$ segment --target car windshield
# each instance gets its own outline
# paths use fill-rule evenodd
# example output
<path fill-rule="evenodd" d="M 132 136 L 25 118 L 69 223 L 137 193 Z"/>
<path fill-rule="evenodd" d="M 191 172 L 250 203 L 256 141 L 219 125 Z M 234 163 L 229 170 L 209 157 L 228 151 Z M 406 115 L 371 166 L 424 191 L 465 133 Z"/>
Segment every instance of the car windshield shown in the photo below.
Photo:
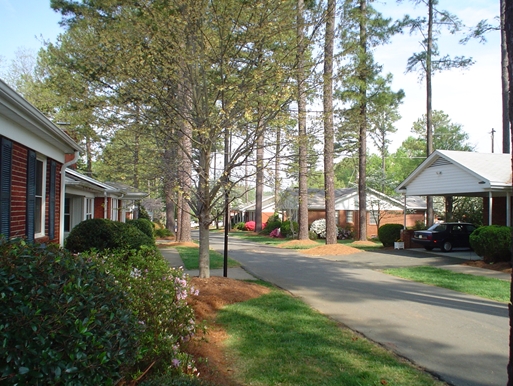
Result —
<path fill-rule="evenodd" d="M 427 229 L 431 231 L 436 231 L 441 232 L 446 231 L 447 227 L 445 224 L 433 224 L 432 226 Z"/>

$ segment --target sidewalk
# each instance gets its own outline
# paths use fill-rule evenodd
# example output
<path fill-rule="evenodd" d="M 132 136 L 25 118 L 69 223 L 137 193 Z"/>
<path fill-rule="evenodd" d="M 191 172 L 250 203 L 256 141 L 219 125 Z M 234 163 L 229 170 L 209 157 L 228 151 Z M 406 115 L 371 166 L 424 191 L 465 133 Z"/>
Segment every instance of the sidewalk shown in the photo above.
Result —
<path fill-rule="evenodd" d="M 183 262 L 177 250 L 171 247 L 172 248 L 159 248 L 160 251 L 165 260 L 168 262 L 171 267 L 175 268 L 184 267 Z M 258 280 L 247 272 L 241 267 L 234 267 L 228 268 L 227 277 L 230 278 L 240 280 Z M 210 269 L 210 276 L 217 276 L 222 277 L 224 273 L 224 269 Z M 185 273 L 192 277 L 196 277 L 199 276 L 199 270 L 184 270 Z"/>

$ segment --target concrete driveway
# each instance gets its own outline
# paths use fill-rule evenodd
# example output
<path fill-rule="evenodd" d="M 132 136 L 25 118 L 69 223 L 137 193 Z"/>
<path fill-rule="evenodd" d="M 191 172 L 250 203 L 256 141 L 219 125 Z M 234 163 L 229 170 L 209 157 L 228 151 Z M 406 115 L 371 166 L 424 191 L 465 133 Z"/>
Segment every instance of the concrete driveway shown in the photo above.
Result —
<path fill-rule="evenodd" d="M 506 367 L 508 362 L 509 324 L 507 305 L 432 286 L 412 282 L 383 274 L 381 268 L 417 265 L 433 265 L 456 270 L 461 268 L 462 257 L 457 252 L 444 254 L 428 253 L 423 250 L 389 250 L 385 252 L 365 252 L 342 256 L 320 257 L 309 257 L 293 250 L 286 250 L 249 243 L 230 236 L 229 247 L 229 256 L 239 261 L 249 273 L 289 291 L 317 310 L 417 364 L 451 384 L 460 386 L 505 385 L 507 381 Z M 211 245 L 214 250 L 223 251 L 222 235 L 212 234 Z M 508 279 L 508 275 L 502 274 L 502 279 Z M 474 268 L 478 274 L 484 270 Z"/>

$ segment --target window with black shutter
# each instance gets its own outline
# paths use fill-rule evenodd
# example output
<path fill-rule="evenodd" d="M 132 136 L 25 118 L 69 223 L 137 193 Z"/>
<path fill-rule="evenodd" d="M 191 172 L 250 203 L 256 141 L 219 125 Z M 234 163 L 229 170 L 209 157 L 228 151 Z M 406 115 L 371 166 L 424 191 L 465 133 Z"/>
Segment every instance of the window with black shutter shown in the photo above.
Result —
<path fill-rule="evenodd" d="M 13 146 L 12 141 L 2 137 L 0 140 L 0 214 L 0 233 L 8 238 L 10 237 L 11 200 L 12 163 L 12 158 Z"/>
<path fill-rule="evenodd" d="M 49 227 L 48 234 L 50 240 L 53 240 L 55 236 L 55 223 L 56 215 L 55 217 L 56 203 L 56 170 L 57 168 L 56 161 L 52 160 L 50 163 L 49 189 L 49 214 L 48 212 L 49 220 Z"/>

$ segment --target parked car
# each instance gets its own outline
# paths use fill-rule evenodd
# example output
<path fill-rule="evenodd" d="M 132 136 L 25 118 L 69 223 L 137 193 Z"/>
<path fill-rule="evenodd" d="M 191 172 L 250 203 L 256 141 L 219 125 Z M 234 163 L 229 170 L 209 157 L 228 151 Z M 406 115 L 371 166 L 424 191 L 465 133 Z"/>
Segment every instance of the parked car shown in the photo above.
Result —
<path fill-rule="evenodd" d="M 439 248 L 443 251 L 447 252 L 451 251 L 454 247 L 466 248 L 470 248 L 469 238 L 470 234 L 477 228 L 473 224 L 469 223 L 450 222 L 434 224 L 426 230 L 415 231 L 413 236 L 412 241 L 423 246 L 427 250 L 431 250 L 435 248 Z"/>

